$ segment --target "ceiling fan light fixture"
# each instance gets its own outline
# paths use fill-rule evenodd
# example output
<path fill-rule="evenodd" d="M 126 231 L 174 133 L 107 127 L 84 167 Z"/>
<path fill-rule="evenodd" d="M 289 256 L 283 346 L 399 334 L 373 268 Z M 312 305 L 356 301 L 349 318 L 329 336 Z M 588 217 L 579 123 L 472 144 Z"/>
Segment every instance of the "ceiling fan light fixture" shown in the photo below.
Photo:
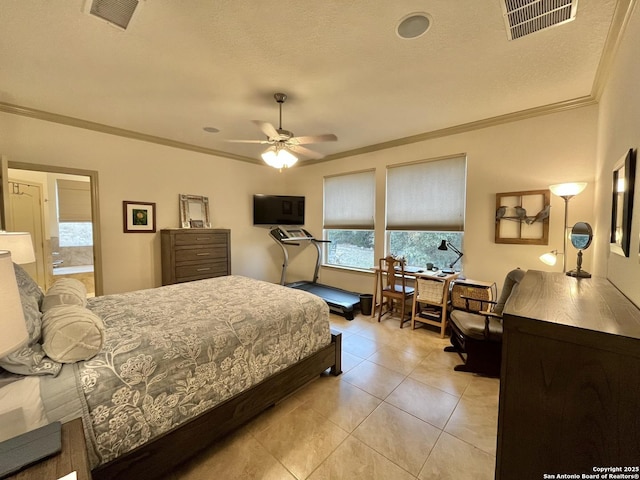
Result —
<path fill-rule="evenodd" d="M 261 154 L 262 159 L 271 167 L 280 169 L 284 168 L 288 168 L 294 165 L 299 159 L 291 153 L 285 149 L 279 149 L 275 147 L 271 147 Z"/>

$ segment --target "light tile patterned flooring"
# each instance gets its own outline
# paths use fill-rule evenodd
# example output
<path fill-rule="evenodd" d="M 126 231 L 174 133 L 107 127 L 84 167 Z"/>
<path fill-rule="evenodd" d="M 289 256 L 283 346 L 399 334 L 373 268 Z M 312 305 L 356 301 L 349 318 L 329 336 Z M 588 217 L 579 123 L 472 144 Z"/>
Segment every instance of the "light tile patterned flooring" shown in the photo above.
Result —
<path fill-rule="evenodd" d="M 323 375 L 194 459 L 167 475 L 165 480 L 227 479 L 301 479 L 426 480 L 430 479 L 481 480 L 494 478 L 499 380 L 452 370 L 460 362 L 456 354 L 443 352 L 449 339 L 440 339 L 438 334 L 425 328 L 411 330 L 409 322 L 400 330 L 398 318 L 386 316 L 381 323 L 359 314 L 352 322 L 331 314 L 332 329 L 343 332 L 343 374 L 337 377 Z"/>

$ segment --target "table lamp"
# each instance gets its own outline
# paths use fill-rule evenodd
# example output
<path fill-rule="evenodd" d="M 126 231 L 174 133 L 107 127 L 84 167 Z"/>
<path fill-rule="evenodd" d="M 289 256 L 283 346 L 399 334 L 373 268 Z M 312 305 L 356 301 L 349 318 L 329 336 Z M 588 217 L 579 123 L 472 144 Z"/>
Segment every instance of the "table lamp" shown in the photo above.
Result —
<path fill-rule="evenodd" d="M 17 259 L 16 263 L 31 263 L 36 261 L 29 233 L 0 232 L 0 244 L 11 247 L 12 251 L 0 250 L 0 358 L 17 350 L 27 343 L 29 338 L 14 267 L 14 251 Z M 4 441 L 0 443 L 0 479 L 24 468 L 61 450 L 61 427 L 60 422 L 54 422 Z"/>
<path fill-rule="evenodd" d="M 10 251 L 12 261 L 21 265 L 36 262 L 36 260 L 30 232 L 14 232 L 0 231 L 0 250 Z"/>

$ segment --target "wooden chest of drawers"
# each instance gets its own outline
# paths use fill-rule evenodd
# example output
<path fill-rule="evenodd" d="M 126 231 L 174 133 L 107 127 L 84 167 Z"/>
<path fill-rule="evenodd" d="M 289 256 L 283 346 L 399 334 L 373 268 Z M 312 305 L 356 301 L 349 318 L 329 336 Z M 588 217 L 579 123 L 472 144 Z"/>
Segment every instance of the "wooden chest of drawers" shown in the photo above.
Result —
<path fill-rule="evenodd" d="M 162 284 L 165 285 L 227 275 L 231 274 L 230 261 L 230 230 L 226 229 L 162 229 L 161 234 L 162 266 Z"/>

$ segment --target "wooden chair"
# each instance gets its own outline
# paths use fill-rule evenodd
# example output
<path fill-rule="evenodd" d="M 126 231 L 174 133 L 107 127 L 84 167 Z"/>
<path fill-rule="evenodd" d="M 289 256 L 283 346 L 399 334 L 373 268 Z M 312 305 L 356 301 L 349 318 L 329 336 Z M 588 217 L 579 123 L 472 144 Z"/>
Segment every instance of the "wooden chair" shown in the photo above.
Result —
<path fill-rule="evenodd" d="M 400 302 L 400 328 L 402 328 L 404 322 L 410 318 L 405 319 L 405 312 L 406 302 L 413 299 L 414 288 L 406 285 L 407 280 L 405 272 L 405 260 L 390 255 L 379 260 L 380 276 L 380 290 L 381 296 L 378 319 L 380 323 L 382 316 L 395 310 L 395 301 Z M 387 309 L 383 313 L 383 306 L 387 303 Z"/>
<path fill-rule="evenodd" d="M 453 281 L 451 289 L 451 298 L 452 310 L 449 317 L 452 332 L 451 337 L 451 345 L 444 350 L 458 354 L 464 363 L 456 366 L 453 370 L 477 373 L 490 376 L 499 376 L 501 363 L 502 333 L 502 310 L 513 289 L 517 285 L 524 275 L 524 270 L 517 269 L 510 272 L 507 276 L 500 298 L 496 303 L 494 291 L 496 285 L 484 282 L 476 283 L 466 281 Z"/>
<path fill-rule="evenodd" d="M 412 329 L 416 329 L 416 322 L 419 322 L 440 327 L 441 337 L 443 339 L 447 323 L 446 287 L 448 283 L 443 278 L 431 277 L 418 277 L 416 281 L 416 290 L 414 296 L 412 312 Z"/>

